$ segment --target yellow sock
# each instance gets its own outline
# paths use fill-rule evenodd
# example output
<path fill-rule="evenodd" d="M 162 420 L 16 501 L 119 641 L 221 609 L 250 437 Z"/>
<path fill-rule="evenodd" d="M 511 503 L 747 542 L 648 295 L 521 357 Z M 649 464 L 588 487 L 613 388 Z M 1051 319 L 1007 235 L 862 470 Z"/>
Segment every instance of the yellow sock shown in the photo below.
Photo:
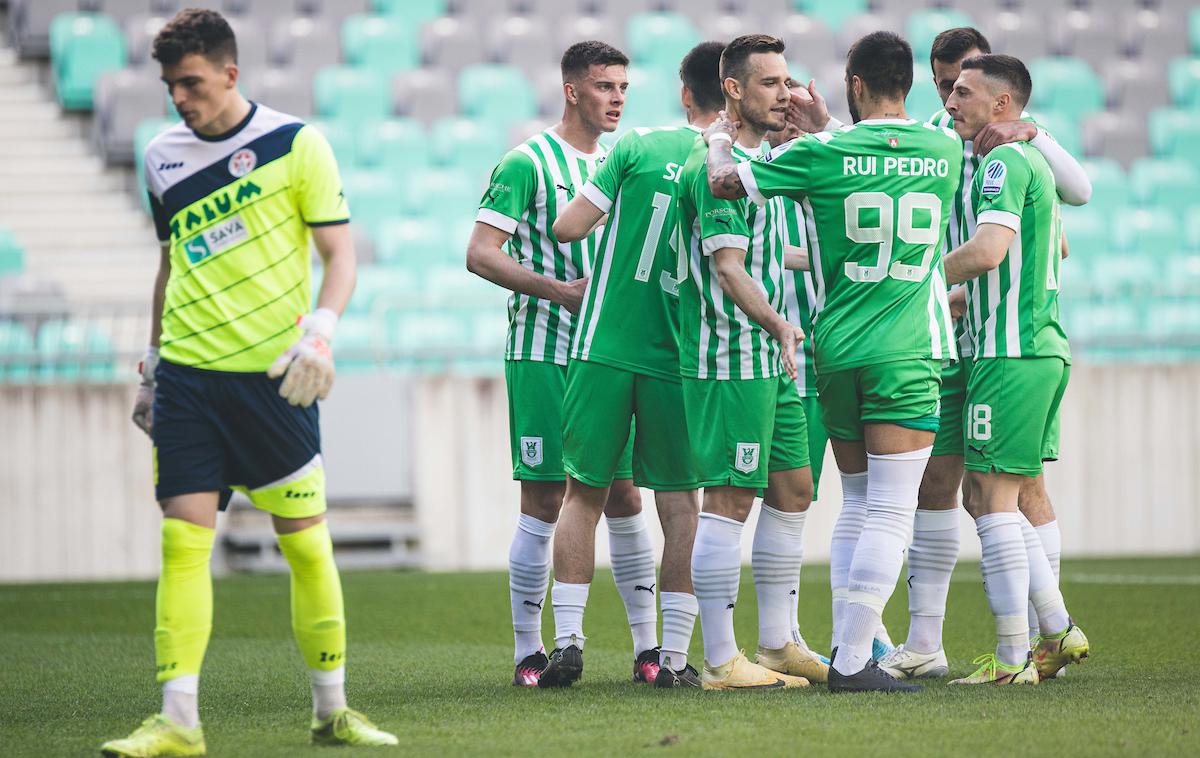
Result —
<path fill-rule="evenodd" d="M 212 587 L 210 562 L 215 530 L 172 518 L 164 518 L 162 525 L 162 567 L 157 589 L 155 641 L 158 681 L 163 682 L 184 675 L 198 675 L 212 627 Z"/>
<path fill-rule="evenodd" d="M 277 535 L 280 548 L 291 568 L 291 605 L 293 629 L 299 647 L 309 669 L 332 670 L 343 666 L 345 654 L 345 622 L 341 584 L 337 568 L 333 558 L 333 549 L 327 523 L 323 522 L 295 533 Z"/>

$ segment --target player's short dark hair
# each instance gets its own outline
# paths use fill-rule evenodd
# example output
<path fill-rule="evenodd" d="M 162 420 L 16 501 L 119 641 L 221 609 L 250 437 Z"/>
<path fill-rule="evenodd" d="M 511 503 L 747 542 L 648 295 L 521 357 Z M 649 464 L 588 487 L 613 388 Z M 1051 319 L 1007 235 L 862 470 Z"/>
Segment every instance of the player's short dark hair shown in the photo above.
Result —
<path fill-rule="evenodd" d="M 987 77 L 1002 82 L 1018 107 L 1023 108 L 1028 103 L 1032 93 L 1032 81 L 1029 71 L 1023 62 L 1014 56 L 999 54 L 986 54 L 966 59 L 962 63 L 961 70 L 978 69 Z"/>
<path fill-rule="evenodd" d="M 628 66 L 630 61 L 624 53 L 609 44 L 596 40 L 589 40 L 573 44 L 564 51 L 560 64 L 563 81 L 570 81 L 585 76 L 592 65 L 608 66 L 613 65 Z"/>
<path fill-rule="evenodd" d="M 973 49 L 977 49 L 984 54 L 992 53 L 989 41 L 979 30 L 972 27 L 957 27 L 943 31 L 936 36 L 932 44 L 930 56 L 931 69 L 935 61 L 946 63 L 955 63 L 963 59 L 964 55 Z"/>
<path fill-rule="evenodd" d="M 719 73 L 722 54 L 726 47 L 724 43 L 713 41 L 707 41 L 699 44 L 690 50 L 681 62 L 679 72 L 681 81 L 691 92 L 696 106 L 706 111 L 718 111 L 724 107 L 724 98 Z"/>
<path fill-rule="evenodd" d="M 187 54 L 199 54 L 214 62 L 237 62 L 237 47 L 235 35 L 230 25 L 222 15 L 214 10 L 195 8 L 182 10 L 158 32 L 153 42 L 152 57 L 164 65 L 175 65 Z"/>
<path fill-rule="evenodd" d="M 765 34 L 750 34 L 737 37 L 725 47 L 720 60 L 720 80 L 731 78 L 743 83 L 750 74 L 749 67 L 749 62 L 751 55 L 759 53 L 782 53 L 786 46 L 781 39 Z"/>
<path fill-rule="evenodd" d="M 855 42 L 847 52 L 846 77 L 858 76 L 875 96 L 905 99 L 913 83 L 913 56 L 910 44 L 897 34 L 886 31 L 877 31 L 866 35 Z"/>

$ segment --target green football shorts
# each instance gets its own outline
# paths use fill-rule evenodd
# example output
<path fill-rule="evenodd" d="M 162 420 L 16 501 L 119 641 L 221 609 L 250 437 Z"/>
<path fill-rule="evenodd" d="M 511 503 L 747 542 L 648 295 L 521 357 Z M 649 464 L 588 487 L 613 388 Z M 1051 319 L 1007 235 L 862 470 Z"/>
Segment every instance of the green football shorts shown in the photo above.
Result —
<path fill-rule="evenodd" d="M 932 456 L 956 455 L 961 457 L 964 453 L 963 442 L 963 413 L 965 408 L 967 383 L 970 376 L 972 365 L 972 358 L 968 356 L 943 368 L 940 396 L 940 425 L 934 442 Z"/>
<path fill-rule="evenodd" d="M 989 358 L 976 360 L 968 384 L 964 427 L 965 469 L 981 472 L 1001 472 L 1033 477 L 1042 473 L 1044 460 L 1056 459 L 1058 452 L 1058 411 L 1069 379 L 1070 367 L 1061 357 L 1037 358 Z"/>
<path fill-rule="evenodd" d="M 568 367 L 544 361 L 520 360 L 504 362 L 508 397 L 510 440 L 514 479 L 536 481 L 566 481 L 562 452 L 563 408 Z M 632 438 L 626 426 L 626 444 L 615 474 L 616 478 L 630 478 L 632 474 L 630 464 Z"/>
<path fill-rule="evenodd" d="M 683 397 L 699 487 L 732 486 L 760 489 L 768 485 L 768 473 L 809 466 L 808 433 L 802 404 L 795 383 L 785 375 L 761 379 L 725 380 L 683 378 Z M 768 462 L 762 466 L 761 453 L 768 450 Z"/>
<path fill-rule="evenodd" d="M 634 372 L 590 361 L 572 360 L 568 366 L 563 411 L 563 462 L 566 473 L 580 482 L 595 487 L 609 487 L 617 472 L 628 470 L 632 459 L 632 474 L 635 485 L 659 491 L 696 489 L 696 476 L 690 447 L 680 382 Z"/>
<path fill-rule="evenodd" d="M 817 501 L 819 482 L 828 441 L 828 436 L 823 421 L 822 413 L 818 396 L 814 395 L 800 398 L 804 412 L 808 433 L 808 447 L 813 484 L 813 500 Z"/>
<path fill-rule="evenodd" d="M 893 424 L 912 429 L 937 432 L 939 424 L 938 408 L 941 378 L 940 362 L 928 359 L 911 359 L 869 365 L 823 374 L 818 371 L 817 382 L 825 427 L 830 438 L 847 441 L 862 441 L 864 424 Z"/>

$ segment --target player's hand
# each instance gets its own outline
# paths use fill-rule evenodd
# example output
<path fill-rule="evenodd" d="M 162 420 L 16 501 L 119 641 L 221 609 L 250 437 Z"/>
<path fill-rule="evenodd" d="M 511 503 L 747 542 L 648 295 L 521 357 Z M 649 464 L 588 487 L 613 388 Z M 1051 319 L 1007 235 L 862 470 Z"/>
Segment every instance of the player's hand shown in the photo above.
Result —
<path fill-rule="evenodd" d="M 1037 126 L 1031 122 L 1018 120 L 989 123 L 977 134 L 973 142 L 974 155 L 981 157 L 986 156 L 991 150 L 1000 145 L 1020 141 L 1030 141 L 1036 137 L 1038 132 Z"/>
<path fill-rule="evenodd" d="M 729 116 L 725 110 L 719 112 L 717 119 L 712 122 L 709 127 L 705 129 L 702 136 L 707 144 L 711 145 L 715 135 L 720 134 L 726 134 L 731 145 L 736 140 L 738 127 L 740 126 L 740 122 L 733 121 Z M 726 139 L 722 137 L 716 139 Z"/>
<path fill-rule="evenodd" d="M 815 86 L 815 80 L 810 80 L 806 87 L 797 87 L 792 89 L 787 115 L 787 121 L 804 133 L 815 133 L 823 131 L 830 119 L 830 115 L 825 99 L 817 90 Z"/>
<path fill-rule="evenodd" d="M 270 367 L 267 374 L 270 378 L 284 377 L 279 389 L 279 395 L 295 406 L 307 407 L 317 400 L 326 398 L 333 384 L 335 372 L 330 343 L 338 318 L 334 311 L 324 308 L 319 309 L 303 317 L 299 323 L 304 332 L 303 336 L 283 353 Z"/>
<path fill-rule="evenodd" d="M 152 435 L 153 415 L 153 405 L 155 390 L 155 373 L 159 360 L 159 348 L 150 346 L 139 365 L 139 372 L 142 378 L 137 391 L 132 415 L 132 419 L 136 426 L 148 435 Z"/>
<path fill-rule="evenodd" d="M 949 307 L 951 317 L 954 321 L 959 319 L 966 313 L 966 288 L 962 286 L 955 286 L 950 291 L 948 295 Z"/>
<path fill-rule="evenodd" d="M 561 282 L 561 292 L 559 303 L 571 313 L 576 314 L 581 309 L 589 279 L 585 277 L 568 282 Z"/>
<path fill-rule="evenodd" d="M 806 336 L 803 330 L 781 319 L 781 324 L 775 331 L 773 335 L 779 341 L 781 348 L 781 359 L 784 370 L 792 380 L 796 379 L 798 375 L 798 367 L 796 357 L 797 352 Z"/>

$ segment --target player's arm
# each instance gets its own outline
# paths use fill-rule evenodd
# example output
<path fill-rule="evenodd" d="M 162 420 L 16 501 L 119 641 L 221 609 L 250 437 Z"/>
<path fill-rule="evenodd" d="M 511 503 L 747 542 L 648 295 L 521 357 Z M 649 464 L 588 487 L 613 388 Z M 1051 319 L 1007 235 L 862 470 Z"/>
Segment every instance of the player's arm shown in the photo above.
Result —
<path fill-rule="evenodd" d="M 601 223 L 606 213 L 584 194 L 580 193 L 575 196 L 558 216 L 553 226 L 553 234 L 560 242 L 569 243 L 581 240 L 590 235 Z"/>
<path fill-rule="evenodd" d="M 1027 142 L 1039 150 L 1045 158 L 1054 176 L 1058 195 L 1063 202 L 1073 206 L 1082 206 L 1089 202 L 1092 192 L 1092 185 L 1082 165 L 1041 127 L 1030 121 L 1016 120 L 988 124 L 979 132 L 973 143 L 975 154 L 982 157 L 1001 144 L 1022 141 Z"/>
<path fill-rule="evenodd" d="M 791 245 L 785 245 L 784 250 L 784 263 L 785 269 L 789 270 L 810 271 L 810 266 L 809 253 L 807 249 Z"/>
<path fill-rule="evenodd" d="M 466 266 L 468 271 L 508 290 L 557 303 L 574 313 L 580 308 L 587 283 L 586 278 L 565 282 L 535 272 L 524 267 L 502 249 L 513 234 L 483 221 L 476 221 L 468 244 Z"/>
<path fill-rule="evenodd" d="M 770 305 L 762 288 L 750 277 L 745 268 L 746 250 L 737 248 L 723 247 L 712 253 L 716 263 L 718 282 L 723 292 L 731 297 L 737 306 L 753 320 L 764 328 L 780 343 L 783 365 L 789 376 L 794 379 L 797 375 L 796 350 L 805 335 L 801 329 L 791 324 Z"/>
<path fill-rule="evenodd" d="M 732 146 L 737 134 L 737 124 L 731 120 L 725 112 L 721 111 L 718 117 L 702 134 L 709 148 L 707 154 L 706 165 L 709 189 L 714 197 L 730 200 L 746 197 L 746 191 L 738 174 L 737 163 L 732 154 Z"/>
<path fill-rule="evenodd" d="M 1069 254 L 1069 249 L 1066 230 L 1063 229 L 1061 237 L 1061 258 L 1065 260 Z"/>
<path fill-rule="evenodd" d="M 947 284 L 952 285 L 968 281 L 998 267 L 1007 254 L 1009 246 L 1016 232 L 1013 228 L 995 223 L 984 223 L 980 222 L 972 238 L 945 257 L 944 262 Z"/>
<path fill-rule="evenodd" d="M 337 224 L 313 227 L 312 232 L 315 245 L 323 264 L 323 277 L 317 301 L 318 309 L 326 309 L 340 316 L 344 311 L 350 299 L 356 284 L 356 258 L 352 234 L 349 224 Z"/>
<path fill-rule="evenodd" d="M 170 276 L 170 244 L 165 242 L 160 245 L 160 261 L 152 292 L 152 315 L 149 345 L 139 366 L 141 380 L 135 400 L 132 418 L 135 424 L 147 434 L 151 434 L 153 421 L 152 413 L 155 388 L 155 373 L 159 358 L 159 350 L 166 286 Z"/>

